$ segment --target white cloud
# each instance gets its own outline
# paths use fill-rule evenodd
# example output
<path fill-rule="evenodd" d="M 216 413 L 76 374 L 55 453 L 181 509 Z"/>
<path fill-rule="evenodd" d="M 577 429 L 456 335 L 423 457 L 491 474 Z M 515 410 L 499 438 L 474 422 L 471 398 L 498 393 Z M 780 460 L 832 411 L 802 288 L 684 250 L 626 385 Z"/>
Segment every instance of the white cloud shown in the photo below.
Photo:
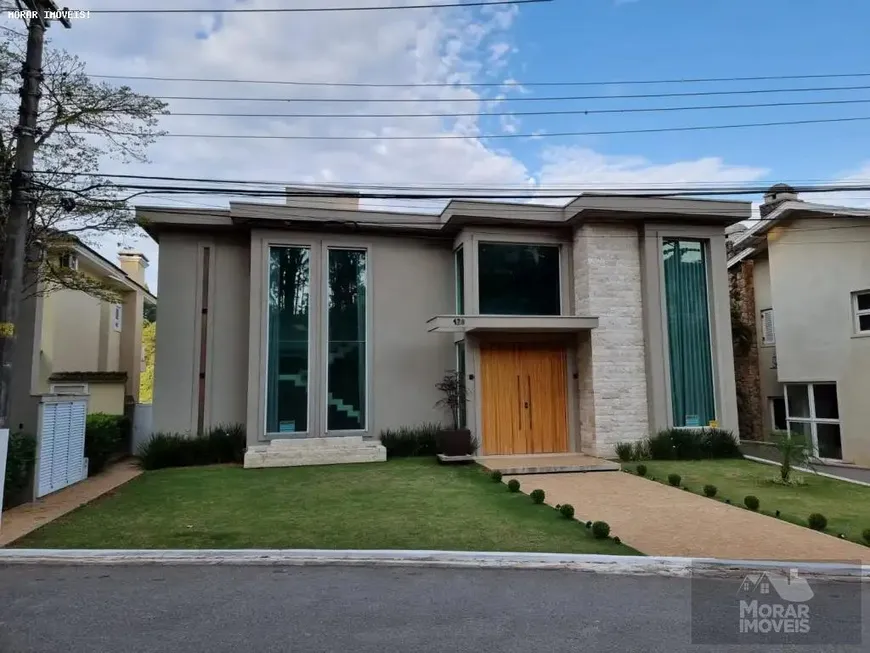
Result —
<path fill-rule="evenodd" d="M 323 98 L 317 102 L 212 102 L 172 100 L 172 113 L 199 112 L 268 113 L 337 113 L 372 114 L 476 112 L 504 105 L 505 94 L 529 92 L 514 82 L 508 66 L 515 49 L 510 29 L 523 15 L 516 6 L 505 8 L 302 14 L 237 13 L 222 14 L 93 15 L 70 30 L 51 29 L 56 44 L 82 56 L 92 73 L 253 80 L 403 84 L 487 82 L 504 85 L 479 90 L 436 87 L 376 88 L 129 81 L 138 90 L 155 95 L 296 98 Z M 534 171 L 501 141 L 455 140 L 315 140 L 169 139 L 160 140 L 150 151 L 151 164 L 124 167 L 108 162 L 104 171 L 154 175 L 323 183 L 417 185 L 521 186 L 642 184 L 711 181 L 745 181 L 759 178 L 765 171 L 752 166 L 731 165 L 715 157 L 661 164 L 642 157 L 613 157 L 586 148 L 559 146 L 543 138 L 523 140 L 525 155 L 541 154 L 542 166 Z M 483 131 L 477 118 L 297 118 L 187 117 L 178 115 L 164 119 L 163 128 L 179 133 L 328 135 L 334 137 L 462 134 L 475 136 Z M 161 198 L 158 203 L 181 206 L 225 206 L 225 198 L 192 196 L 178 200 Z M 133 245 L 150 256 L 149 284 L 156 285 L 156 247 L 145 239 Z M 239 6 L 234 0 L 185 0 L 185 6 L 220 7 Z M 249 0 L 245 7 L 287 6 L 280 0 Z M 506 133 L 517 129 L 515 119 L 507 117 L 497 123 Z M 141 7 L 141 0 L 116 0 L 115 7 Z M 370 0 L 343 0 L 342 4 L 371 5 Z M 420 0 L 386 0 L 396 5 L 416 3 Z M 114 238 L 103 251 L 113 257 Z M 545 127 L 528 126 L 529 131 L 544 133 Z M 316 6 L 319 0 L 310 0 L 302 6 Z M 157 6 L 173 6 L 166 0 Z"/>
<path fill-rule="evenodd" d="M 840 206 L 847 206 L 865 208 L 870 208 L 870 191 L 846 190 L 837 192 L 805 193 L 800 198 L 808 202 Z M 866 161 L 863 165 L 853 172 L 846 173 L 831 185 L 856 185 L 862 185 L 866 187 L 870 182 L 870 161 Z"/>

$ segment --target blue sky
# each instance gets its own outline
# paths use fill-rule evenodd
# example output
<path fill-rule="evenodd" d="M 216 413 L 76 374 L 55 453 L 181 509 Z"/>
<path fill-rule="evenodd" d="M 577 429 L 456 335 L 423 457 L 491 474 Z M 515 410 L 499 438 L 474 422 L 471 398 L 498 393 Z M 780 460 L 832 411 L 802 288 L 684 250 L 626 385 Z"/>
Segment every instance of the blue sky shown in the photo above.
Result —
<path fill-rule="evenodd" d="M 870 121 L 706 132 L 501 139 L 477 138 L 482 134 L 612 130 L 860 116 L 870 116 L 870 104 L 658 113 L 505 118 L 473 116 L 452 121 L 433 118 L 250 118 L 181 116 L 191 112 L 284 112 L 417 113 L 654 107 L 806 100 L 869 99 L 870 89 L 837 92 L 652 99 L 614 98 L 625 94 L 825 86 L 870 86 L 870 77 L 700 84 L 630 85 L 631 80 L 870 72 L 870 3 L 849 0 L 827 3 L 804 0 L 705 2 L 685 0 L 556 0 L 552 3 L 509 8 L 301 14 L 94 14 L 68 30 L 50 29 L 52 44 L 81 56 L 91 74 L 320 82 L 324 87 L 127 80 L 136 90 L 154 95 L 322 98 L 322 103 L 173 101 L 161 127 L 171 132 L 193 134 L 375 136 L 375 140 L 162 139 L 149 150 L 150 162 L 124 165 L 106 160 L 102 171 L 155 175 L 263 180 L 297 183 L 494 186 L 592 188 L 673 184 L 799 182 L 870 178 Z M 287 7 L 288 0 L 115 0 L 113 7 Z M 435 84 L 512 82 L 503 88 L 355 88 L 327 86 L 334 83 Z M 225 208 L 230 197 L 171 197 L 164 195 L 142 201 L 180 207 Z M 605 95 L 608 99 L 562 102 L 522 102 L 514 99 L 546 95 Z M 603 81 L 603 86 L 518 88 L 516 82 Z M 156 283 L 157 245 L 145 237 L 131 244 L 151 255 L 150 283 Z M 329 5 L 419 4 L 419 0 L 329 0 Z M 385 136 L 470 136 L 459 140 L 379 140 Z M 851 192 L 837 201 L 870 203 L 870 195 Z M 327 0 L 297 0 L 292 6 L 322 6 Z M 96 244 L 112 257 L 115 239 Z"/>

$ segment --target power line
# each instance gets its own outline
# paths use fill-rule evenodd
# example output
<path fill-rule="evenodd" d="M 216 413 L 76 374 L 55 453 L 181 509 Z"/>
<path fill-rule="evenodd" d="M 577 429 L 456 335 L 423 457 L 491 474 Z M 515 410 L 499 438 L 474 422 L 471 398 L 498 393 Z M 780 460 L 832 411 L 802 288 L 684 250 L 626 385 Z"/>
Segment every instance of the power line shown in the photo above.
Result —
<path fill-rule="evenodd" d="M 841 73 L 798 75 L 774 75 L 735 77 L 681 78 L 650 80 L 574 81 L 542 81 L 522 82 L 513 80 L 502 82 L 437 82 L 401 83 L 289 81 L 285 80 L 255 80 L 224 78 L 167 77 L 157 76 L 87 74 L 90 78 L 105 79 L 198 83 L 238 83 L 258 85 L 278 85 L 307 87 L 388 88 L 485 88 L 518 87 L 571 87 L 625 85 L 650 85 L 766 81 L 776 81 L 845 78 L 863 78 L 870 77 L 870 71 L 860 73 Z"/>
<path fill-rule="evenodd" d="M 552 2 L 552 0 L 496 0 L 480 1 L 473 0 L 466 2 L 456 2 L 404 5 L 385 5 L 363 6 L 284 8 L 225 8 L 221 9 L 173 8 L 164 9 L 146 8 L 120 9 L 91 9 L 88 13 L 97 14 L 183 14 L 218 13 L 222 14 L 233 13 L 321 13 L 344 12 L 379 11 L 414 9 L 463 8 L 512 5 L 540 4 Z"/>
<path fill-rule="evenodd" d="M 647 99 L 681 97 L 698 97 L 784 93 L 799 93 L 868 90 L 870 85 L 855 85 L 851 86 L 810 87 L 770 89 L 751 89 L 658 93 L 597 95 L 539 96 L 503 98 L 465 97 L 443 98 L 331 98 L 291 97 L 279 98 L 275 97 L 217 96 L 191 96 L 173 95 L 151 96 L 156 99 L 165 100 L 262 102 L 308 102 L 331 103 L 399 103 L 446 102 L 480 102 L 496 100 L 502 102 L 529 102 L 630 99 Z"/>
<path fill-rule="evenodd" d="M 171 112 L 163 115 L 167 117 L 175 116 L 192 117 L 297 118 L 327 118 L 331 119 L 348 118 L 449 118 L 472 117 L 509 117 L 615 114 L 626 113 L 644 113 L 761 108 L 865 104 L 870 103 L 870 98 L 865 99 L 782 102 L 691 106 L 597 109 L 579 109 L 528 111 L 432 113 L 383 114 L 379 113 L 287 113 L 283 114 L 267 113 L 180 112 Z"/>
<path fill-rule="evenodd" d="M 854 122 L 870 120 L 870 116 L 761 122 L 733 124 L 631 129 L 619 130 L 604 130 L 573 132 L 511 133 L 493 134 L 453 134 L 400 136 L 392 135 L 383 136 L 373 135 L 286 135 L 264 134 L 200 134 L 164 132 L 155 136 L 161 138 L 241 139 L 256 140 L 346 141 L 366 141 L 370 140 L 383 141 L 466 140 L 571 137 L 607 135 L 621 135 L 706 131 L 764 127 Z M 114 132 L 120 136 L 136 136 L 138 132 Z M 93 132 L 71 131 L 70 135 L 93 135 Z"/>
<path fill-rule="evenodd" d="M 293 193 L 300 196 L 328 192 L 338 195 L 370 189 L 395 191 L 410 190 L 438 190 L 461 189 L 482 192 L 533 192 L 527 187 L 507 186 L 470 186 L 466 184 L 426 184 L 404 185 L 371 183 L 367 182 L 323 183 L 314 184 L 292 181 L 247 180 L 207 177 L 186 177 L 120 173 L 88 173 L 84 172 L 35 170 L 34 175 L 53 175 L 70 178 L 93 177 L 120 179 L 271 186 L 281 187 L 281 195 L 286 195 L 285 188 L 290 187 L 294 189 Z M 590 192 L 605 193 L 611 191 L 645 193 L 659 193 L 664 191 L 672 193 L 693 192 L 697 193 L 722 192 L 729 194 L 754 194 L 766 192 L 774 182 L 770 181 L 739 185 L 729 182 L 699 181 L 675 185 L 670 183 L 638 185 L 634 184 L 620 184 L 581 186 L 574 184 L 565 184 L 534 188 L 534 193 L 552 191 L 566 192 L 570 197 Z M 786 180 L 797 193 L 857 191 L 870 190 L 870 178 L 851 182 L 845 182 L 821 180 Z M 349 186 L 356 190 L 349 191 Z"/>

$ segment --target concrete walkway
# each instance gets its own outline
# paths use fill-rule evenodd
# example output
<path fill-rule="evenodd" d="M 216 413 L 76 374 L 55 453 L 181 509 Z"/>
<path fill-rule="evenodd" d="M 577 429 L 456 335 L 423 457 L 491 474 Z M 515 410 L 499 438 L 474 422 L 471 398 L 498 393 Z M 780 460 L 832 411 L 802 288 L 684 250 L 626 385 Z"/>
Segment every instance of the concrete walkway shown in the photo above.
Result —
<path fill-rule="evenodd" d="M 613 536 L 618 536 L 627 544 L 648 555 L 756 560 L 856 562 L 870 563 L 870 548 L 694 494 L 622 472 L 599 472 L 595 473 L 530 475 L 517 477 L 525 494 L 539 488 L 546 492 L 546 504 L 572 504 L 578 520 L 608 521 Z"/>
<path fill-rule="evenodd" d="M 47 496 L 32 503 L 24 504 L 3 512 L 0 524 L 0 547 L 4 547 L 25 535 L 75 509 L 117 488 L 143 472 L 131 461 L 123 461 L 108 468 L 100 474 Z"/>

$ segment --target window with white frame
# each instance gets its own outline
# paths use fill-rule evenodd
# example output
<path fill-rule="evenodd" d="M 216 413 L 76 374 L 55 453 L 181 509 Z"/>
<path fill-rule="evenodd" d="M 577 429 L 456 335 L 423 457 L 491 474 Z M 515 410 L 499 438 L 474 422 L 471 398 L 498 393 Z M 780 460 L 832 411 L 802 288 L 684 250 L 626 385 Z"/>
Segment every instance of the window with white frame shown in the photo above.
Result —
<path fill-rule="evenodd" d="M 122 329 L 122 313 L 123 307 L 119 304 L 114 304 L 112 308 L 113 324 L 113 330 L 120 332 Z"/>
<path fill-rule="evenodd" d="M 822 383 L 786 384 L 785 388 L 787 425 L 789 433 L 801 435 L 812 448 L 812 454 L 817 458 L 838 460 L 842 460 L 842 447 L 836 383 L 824 382 Z"/>
<path fill-rule="evenodd" d="M 870 334 L 870 290 L 853 293 L 853 308 L 855 332 L 861 334 Z"/>
<path fill-rule="evenodd" d="M 775 345 L 774 313 L 772 308 L 761 310 L 761 323 L 762 345 L 769 346 Z"/>
<path fill-rule="evenodd" d="M 72 252 L 62 252 L 59 257 L 59 267 L 77 271 L 78 269 L 78 258 L 76 254 Z"/>

